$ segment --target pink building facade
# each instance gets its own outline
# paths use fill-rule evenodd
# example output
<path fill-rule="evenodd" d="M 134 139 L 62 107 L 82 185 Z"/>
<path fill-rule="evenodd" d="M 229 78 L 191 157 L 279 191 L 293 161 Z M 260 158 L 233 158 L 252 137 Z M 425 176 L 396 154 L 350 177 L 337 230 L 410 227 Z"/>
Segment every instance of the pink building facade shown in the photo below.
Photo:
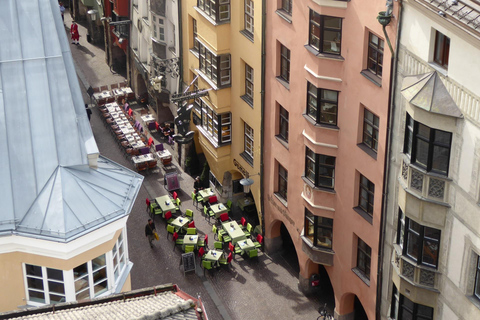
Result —
<path fill-rule="evenodd" d="M 267 1 L 264 143 L 265 147 L 264 193 L 265 247 L 268 253 L 288 249 L 285 244 L 290 238 L 298 258 L 300 289 L 306 293 L 324 292 L 330 281 L 335 303 L 327 307 L 335 312 L 336 319 L 376 319 L 378 260 L 382 218 L 382 196 L 384 184 L 384 169 L 387 134 L 391 64 L 392 55 L 382 26 L 377 20 L 378 13 L 386 10 L 385 0 L 357 1 L 312 0 L 281 1 Z M 388 38 L 394 47 L 397 23 L 394 6 L 392 19 L 386 27 Z"/>

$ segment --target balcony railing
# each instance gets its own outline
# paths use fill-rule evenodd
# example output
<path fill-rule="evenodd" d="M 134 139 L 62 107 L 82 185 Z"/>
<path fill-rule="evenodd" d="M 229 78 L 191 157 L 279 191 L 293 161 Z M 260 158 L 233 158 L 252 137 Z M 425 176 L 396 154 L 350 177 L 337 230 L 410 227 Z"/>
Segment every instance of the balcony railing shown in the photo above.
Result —
<path fill-rule="evenodd" d="M 436 269 L 416 265 L 412 263 L 405 257 L 401 253 L 401 248 L 395 244 L 395 249 L 393 253 L 393 262 L 402 278 L 417 286 L 425 288 L 431 290 L 437 290 L 440 273 Z"/>
<path fill-rule="evenodd" d="M 419 197 L 437 202 L 441 202 L 445 205 L 448 205 L 448 190 L 450 179 L 446 177 L 445 178 L 439 177 L 430 173 L 426 173 L 413 167 L 406 158 L 402 162 L 401 173 L 401 177 L 404 181 L 408 190 Z"/>

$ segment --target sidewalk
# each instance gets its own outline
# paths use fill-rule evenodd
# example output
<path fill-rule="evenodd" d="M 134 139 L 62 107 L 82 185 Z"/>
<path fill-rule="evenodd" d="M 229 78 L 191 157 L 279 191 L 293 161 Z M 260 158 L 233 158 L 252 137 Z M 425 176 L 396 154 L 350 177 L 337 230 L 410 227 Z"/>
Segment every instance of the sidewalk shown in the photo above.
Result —
<path fill-rule="evenodd" d="M 320 302 L 315 298 L 305 297 L 298 289 L 298 271 L 278 253 L 271 257 L 261 251 L 258 259 L 248 260 L 237 256 L 231 267 L 204 273 L 200 266 L 199 258 L 196 258 L 197 267 L 196 272 L 184 273 L 180 265 L 181 252 L 178 247 L 174 250 L 174 246 L 165 229 L 165 222 L 160 218 L 155 218 L 156 228 L 161 240 L 154 242 L 154 249 L 150 248 L 144 233 L 144 227 L 149 217 L 146 211 L 145 198 L 151 199 L 168 193 L 163 184 L 163 170 L 159 168 L 145 175 L 145 179 L 127 222 L 129 257 L 134 264 L 131 274 L 132 289 L 138 289 L 154 285 L 170 283 L 177 284 L 182 290 L 195 297 L 199 294 L 206 306 L 207 313 L 210 320 L 279 318 L 280 319 L 317 319 Z M 110 68 L 106 65 L 103 50 L 87 42 L 85 28 L 79 24 L 80 46 L 70 44 L 85 102 L 89 103 L 90 99 L 85 91 L 89 86 L 93 87 L 125 81 L 123 76 L 111 73 Z M 98 110 L 94 110 L 91 120 L 92 129 L 101 154 L 126 167 L 134 170 L 133 164 L 127 159 L 109 131 L 100 118 Z M 181 189 L 178 193 L 182 203 L 181 210 L 192 209 L 194 213 L 194 218 L 199 234 L 209 234 L 209 247 L 212 248 L 214 242 L 211 224 L 206 221 L 200 211 L 194 207 L 190 194 L 193 189 L 193 178 L 182 172 L 178 164 L 173 161 L 179 172 L 179 180 Z M 65 12 L 65 24 L 70 26 L 71 20 L 70 14 Z M 163 144 L 173 153 L 172 148 Z"/>

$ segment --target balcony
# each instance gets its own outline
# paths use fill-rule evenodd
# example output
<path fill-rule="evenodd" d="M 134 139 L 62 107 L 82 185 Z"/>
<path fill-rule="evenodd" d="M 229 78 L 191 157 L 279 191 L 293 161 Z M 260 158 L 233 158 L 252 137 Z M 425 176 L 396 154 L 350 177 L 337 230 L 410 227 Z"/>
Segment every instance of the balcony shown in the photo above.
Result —
<path fill-rule="evenodd" d="M 401 279 L 402 279 L 417 287 L 429 290 L 430 291 L 439 292 L 437 288 L 438 288 L 439 279 L 441 274 L 436 269 L 423 266 L 416 265 L 407 258 L 401 254 L 402 250 L 400 246 L 394 244 L 394 249 L 393 253 L 392 262 L 395 268 Z"/>
<path fill-rule="evenodd" d="M 401 179 L 404 183 L 404 189 L 411 194 L 422 200 L 433 202 L 445 206 L 449 207 L 448 200 L 448 195 L 450 179 L 446 177 L 442 177 L 433 173 L 429 173 L 415 167 L 409 163 L 409 160 L 405 157 L 402 162 L 401 173 Z"/>
<path fill-rule="evenodd" d="M 302 243 L 302 250 L 309 258 L 313 262 L 317 264 L 321 264 L 327 266 L 333 266 L 333 261 L 335 252 L 330 249 L 326 249 L 319 247 L 313 246 L 312 242 L 307 238 L 303 234 L 303 230 L 301 235 Z"/>

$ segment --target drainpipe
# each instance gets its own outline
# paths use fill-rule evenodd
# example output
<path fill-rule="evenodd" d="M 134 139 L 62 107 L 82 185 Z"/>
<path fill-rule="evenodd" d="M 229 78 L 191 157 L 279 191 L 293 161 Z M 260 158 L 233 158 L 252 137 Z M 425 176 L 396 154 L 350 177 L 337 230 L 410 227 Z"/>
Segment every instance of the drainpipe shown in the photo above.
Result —
<path fill-rule="evenodd" d="M 178 58 L 179 76 L 178 83 L 179 89 L 179 93 L 183 91 L 182 83 L 183 85 L 183 38 L 182 17 L 182 7 L 181 5 L 182 1 L 178 1 L 178 20 L 179 48 L 179 60 Z"/>
<path fill-rule="evenodd" d="M 398 64 L 398 56 L 402 26 L 402 0 L 399 0 L 398 21 L 396 44 L 396 52 L 393 51 L 390 41 L 385 29 L 391 18 L 391 12 L 380 12 L 377 18 L 383 27 L 384 34 L 392 54 L 390 70 L 389 97 L 389 105 L 387 117 L 387 136 L 385 149 L 384 170 L 381 217 L 380 225 L 381 227 L 379 241 L 378 266 L 377 279 L 376 306 L 376 319 L 381 319 L 382 286 L 383 284 L 383 264 L 384 246 L 386 227 L 386 219 L 388 203 L 387 198 L 389 191 L 388 184 L 389 180 L 390 166 L 391 144 L 393 137 L 392 130 L 394 118 L 395 102 L 395 90 L 397 78 L 396 75 Z M 388 6 L 388 0 L 387 1 L 387 8 Z"/>
<path fill-rule="evenodd" d="M 265 221 L 264 214 L 265 216 L 264 205 L 264 190 L 263 186 L 264 182 L 264 142 L 265 110 L 265 72 L 266 50 L 266 0 L 262 0 L 262 23 L 261 58 L 261 128 L 260 130 L 261 136 L 260 155 L 261 153 L 260 162 L 260 200 L 262 216 L 261 215 L 262 234 L 265 235 Z"/>

